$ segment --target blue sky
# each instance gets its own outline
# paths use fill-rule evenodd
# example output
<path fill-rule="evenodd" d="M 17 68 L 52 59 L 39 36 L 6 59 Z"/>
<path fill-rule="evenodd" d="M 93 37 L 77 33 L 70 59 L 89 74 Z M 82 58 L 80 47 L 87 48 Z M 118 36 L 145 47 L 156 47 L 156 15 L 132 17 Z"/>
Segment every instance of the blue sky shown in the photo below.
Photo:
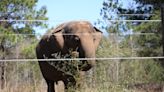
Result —
<path fill-rule="evenodd" d="M 49 22 L 49 28 L 53 27 L 63 22 L 74 20 L 87 20 L 91 22 L 92 23 L 96 22 L 97 20 L 97 19 L 101 18 L 100 15 L 100 10 L 102 7 L 103 0 L 39 0 L 37 6 L 38 8 L 42 6 L 46 6 L 47 8 L 47 17 L 48 17 L 50 21 Z M 48 29 L 44 29 L 40 30 L 37 30 L 37 33 L 42 33 L 40 34 L 46 33 L 44 32 Z"/>

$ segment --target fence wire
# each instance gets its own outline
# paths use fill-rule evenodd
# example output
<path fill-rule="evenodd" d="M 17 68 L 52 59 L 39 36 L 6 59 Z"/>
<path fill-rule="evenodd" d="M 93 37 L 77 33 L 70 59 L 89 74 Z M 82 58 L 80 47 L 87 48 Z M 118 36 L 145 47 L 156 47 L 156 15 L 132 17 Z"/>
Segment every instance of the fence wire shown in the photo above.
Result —
<path fill-rule="evenodd" d="M 101 60 L 99 61 L 108 60 L 142 60 L 157 59 L 164 59 L 164 57 L 115 57 L 111 58 L 74 58 L 70 59 L 72 58 L 60 59 L 10 59 L 0 60 L 0 62 L 24 62 L 22 61 L 26 62 L 33 61 L 31 62 L 38 61 L 40 62 L 45 61 L 55 61 L 53 62 L 58 61 L 77 61 L 81 60 L 79 61 L 88 60 Z"/>
<path fill-rule="evenodd" d="M 0 20 L 0 22 L 61 22 L 63 21 L 53 20 Z M 159 20 L 108 20 L 108 22 L 161 22 L 160 18 Z"/>

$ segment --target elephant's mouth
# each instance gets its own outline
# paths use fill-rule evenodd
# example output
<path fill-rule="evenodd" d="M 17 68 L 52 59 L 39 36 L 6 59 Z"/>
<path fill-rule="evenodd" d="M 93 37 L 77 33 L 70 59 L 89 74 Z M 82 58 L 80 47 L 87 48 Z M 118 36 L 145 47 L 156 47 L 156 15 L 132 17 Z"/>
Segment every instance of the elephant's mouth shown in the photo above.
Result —
<path fill-rule="evenodd" d="M 78 72 L 76 71 L 79 71 L 79 65 L 81 64 L 79 60 L 66 60 L 62 61 L 64 60 L 60 60 L 58 61 L 47 61 L 49 64 L 59 71 L 61 71 L 66 74 L 73 75 L 74 75 Z M 64 54 L 64 56 L 61 52 L 57 53 L 51 54 L 52 58 L 57 59 L 72 59 L 70 58 L 74 59 L 72 58 L 78 58 L 79 56 L 79 52 L 75 51 L 71 51 L 70 49 L 69 54 Z"/>
<path fill-rule="evenodd" d="M 71 57 L 74 58 L 78 58 L 79 56 L 79 52 L 77 51 L 72 51 L 71 53 Z"/>
<path fill-rule="evenodd" d="M 85 71 L 90 69 L 92 67 L 88 64 L 87 60 L 79 60 L 75 59 L 77 60 L 63 60 L 65 61 L 61 60 L 60 62 L 60 60 L 56 62 L 57 61 L 48 61 L 48 63 L 58 70 L 68 74 L 70 75 L 74 75 L 76 72 L 80 70 Z M 52 54 L 52 56 L 51 54 L 52 58 L 59 59 L 66 59 L 70 58 L 68 59 L 81 58 L 85 58 L 81 56 L 81 53 L 79 53 L 78 49 L 75 51 L 74 51 L 70 49 L 68 54 L 64 54 L 64 55 L 60 52 Z"/>

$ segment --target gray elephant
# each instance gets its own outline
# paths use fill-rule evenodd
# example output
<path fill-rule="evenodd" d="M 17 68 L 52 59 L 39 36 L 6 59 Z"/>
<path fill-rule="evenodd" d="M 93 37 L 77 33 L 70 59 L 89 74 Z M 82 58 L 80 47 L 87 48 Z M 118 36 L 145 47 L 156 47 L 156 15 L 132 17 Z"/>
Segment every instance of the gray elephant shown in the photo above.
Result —
<path fill-rule="evenodd" d="M 38 59 L 55 59 L 60 57 L 61 58 L 64 56 L 68 55 L 69 56 L 65 58 L 69 58 L 70 50 L 74 52 L 78 52 L 78 57 L 81 58 L 95 58 L 95 56 L 96 50 L 102 37 L 102 32 L 95 27 L 90 23 L 87 21 L 73 21 L 69 22 L 61 24 L 54 29 L 51 30 L 45 34 L 39 42 L 36 48 L 36 54 Z M 67 62 L 69 61 L 54 61 L 54 64 L 52 65 L 48 62 L 50 61 L 40 61 L 39 64 L 42 74 L 46 81 L 48 86 L 48 92 L 55 92 L 54 86 L 54 82 L 63 81 L 66 90 L 67 90 L 69 86 L 74 86 L 76 85 L 76 81 L 73 75 L 60 71 L 60 68 L 63 67 L 61 63 Z M 79 61 L 81 62 L 78 66 L 80 71 L 87 71 L 93 67 L 96 65 L 94 64 L 96 64 L 94 59 L 90 60 L 83 60 Z M 65 66 L 70 66 L 66 64 L 65 64 Z M 56 67 L 54 66 L 58 66 L 58 68 Z"/>

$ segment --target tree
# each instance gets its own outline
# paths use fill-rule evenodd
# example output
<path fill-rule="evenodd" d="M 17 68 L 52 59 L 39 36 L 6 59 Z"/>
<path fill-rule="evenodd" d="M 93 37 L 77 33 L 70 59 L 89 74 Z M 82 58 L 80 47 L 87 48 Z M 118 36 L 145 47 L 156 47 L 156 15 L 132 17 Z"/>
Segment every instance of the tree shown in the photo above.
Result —
<path fill-rule="evenodd" d="M 11 49 L 16 48 L 16 47 L 18 44 L 19 40 L 22 40 L 19 38 L 18 40 L 18 35 L 10 35 L 13 34 L 35 34 L 35 32 L 34 28 L 39 27 L 46 27 L 46 23 L 41 22 L 23 21 L 14 21 L 17 20 L 47 20 L 46 13 L 47 11 L 45 6 L 44 8 L 44 6 L 39 9 L 36 8 L 36 2 L 37 4 L 38 0 L 1 0 L 0 3 L 0 40 L 0 53 L 1 51 L 0 58 L 2 59 L 11 58 Z M 1 72 L 0 77 L 1 77 L 0 82 L 1 87 L 3 90 L 5 83 L 5 68 L 7 67 L 5 63 L 3 62 L 0 63 Z M 35 36 L 33 35 L 21 35 L 21 37 L 33 39 L 31 38 L 35 38 Z M 14 58 L 16 58 L 15 56 Z"/>
<path fill-rule="evenodd" d="M 163 29 L 161 33 L 162 33 L 162 42 L 161 40 L 163 47 L 162 46 L 163 50 L 163 57 L 164 55 L 164 12 L 163 14 L 164 10 L 164 1 L 162 0 L 137 0 L 135 1 L 142 3 L 140 4 L 147 5 L 149 4 L 153 5 L 154 9 L 161 9 L 161 17 L 162 23 L 161 21 L 162 26 L 161 24 L 162 27 L 161 28 Z M 164 64 L 164 63 L 163 62 L 163 64 Z"/>
<path fill-rule="evenodd" d="M 154 8 L 160 8 L 161 4 L 164 3 L 164 1 L 162 0 L 136 0 L 134 1 L 141 3 L 139 4 L 144 4 L 145 5 L 149 4 L 153 5 Z"/>
<path fill-rule="evenodd" d="M 101 10 L 100 14 L 103 18 L 102 22 L 106 25 L 102 28 L 106 28 L 107 32 L 109 32 L 109 34 L 114 33 L 118 34 L 119 37 L 120 35 L 119 45 L 120 49 L 124 50 L 124 52 L 129 52 L 132 47 L 132 49 L 134 54 L 130 54 L 131 56 L 148 57 L 162 56 L 162 43 L 161 38 L 162 40 L 161 29 L 161 23 L 159 22 L 140 22 L 136 21 L 132 22 L 127 22 L 109 21 L 112 20 L 159 20 L 160 18 L 160 7 L 159 7 L 164 1 L 160 0 L 133 0 L 133 2 L 127 6 L 125 8 L 124 3 L 125 2 L 121 2 L 121 0 L 106 0 L 103 2 L 103 6 Z M 130 69 L 126 66 L 127 70 L 133 70 L 138 65 L 144 69 L 140 70 L 136 68 L 138 72 L 139 71 L 143 73 L 137 73 L 140 74 L 136 76 L 146 76 L 147 83 L 151 81 L 155 82 L 164 80 L 163 73 L 163 68 L 161 68 L 162 63 L 157 59 L 153 59 L 151 60 L 135 60 L 139 62 L 133 62 L 131 63 L 129 62 L 124 65 L 129 65 L 132 64 L 132 69 Z M 110 49 L 109 52 L 105 49 L 106 53 L 110 53 Z M 152 3 L 148 1 L 153 1 L 157 3 Z M 135 35 L 135 33 L 140 34 L 142 35 Z M 139 15 L 138 14 L 143 14 L 141 15 L 143 16 Z M 129 61 L 127 60 L 122 60 L 125 61 Z M 140 62 L 140 61 L 144 61 L 145 62 Z M 128 16 L 125 14 L 129 14 Z M 127 53 L 123 53 L 121 54 L 125 54 Z M 131 82 L 134 83 L 135 81 Z M 123 63 L 125 63 L 124 62 L 120 62 Z M 134 79 L 131 77 L 130 77 L 130 78 Z M 159 1 L 161 2 L 156 2 Z M 133 40 L 128 40 L 131 39 Z"/>
<path fill-rule="evenodd" d="M 101 13 L 105 21 L 109 21 L 109 17 L 107 16 L 111 16 L 111 9 L 113 14 L 114 13 L 117 18 L 118 19 L 135 20 L 153 20 L 160 19 L 160 14 L 159 9 L 161 8 L 156 8 L 156 4 L 160 5 L 161 4 L 159 3 L 164 1 L 156 2 L 159 0 L 134 0 L 134 1 L 130 8 L 126 7 L 123 7 L 119 1 L 117 0 L 112 0 L 108 1 L 105 1 L 103 4 L 103 9 L 102 7 Z M 121 29 L 121 33 L 125 33 L 126 31 L 131 30 L 134 32 L 146 34 L 146 33 L 151 34 L 151 33 L 155 35 L 142 35 L 133 37 L 133 44 L 135 44 L 135 46 L 140 48 L 142 50 L 138 51 L 138 53 L 139 56 L 160 56 L 161 54 L 161 34 L 161 28 L 160 23 L 152 22 L 120 22 L 118 26 L 117 31 L 120 31 Z M 121 15 L 122 14 L 133 14 L 133 16 Z M 136 14 L 146 14 L 141 16 Z M 155 2 L 157 3 L 153 3 L 153 4 L 149 1 Z M 155 14 L 156 15 L 151 15 L 151 14 Z M 113 19 L 117 19 L 115 18 L 113 17 Z M 137 15 L 134 15 L 135 14 Z"/>

